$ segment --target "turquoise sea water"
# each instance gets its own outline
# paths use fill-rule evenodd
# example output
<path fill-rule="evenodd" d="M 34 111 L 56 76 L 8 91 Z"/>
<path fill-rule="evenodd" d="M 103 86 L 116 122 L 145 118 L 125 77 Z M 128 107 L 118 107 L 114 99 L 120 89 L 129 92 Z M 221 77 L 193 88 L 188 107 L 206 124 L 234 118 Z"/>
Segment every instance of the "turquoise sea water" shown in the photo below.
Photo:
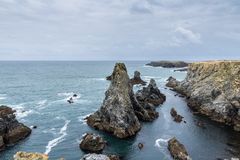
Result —
<path fill-rule="evenodd" d="M 232 131 L 228 128 L 212 122 L 203 117 L 193 115 L 186 105 L 185 99 L 175 96 L 175 93 L 165 87 L 166 80 L 169 76 L 173 76 L 180 80 L 186 76 L 186 72 L 174 72 L 170 69 L 147 67 L 144 64 L 148 62 L 125 62 L 128 72 L 131 78 L 135 70 L 141 71 L 143 80 L 149 81 L 153 77 L 156 81 L 161 91 L 167 96 L 167 100 L 162 106 L 157 108 L 160 115 L 158 119 L 151 123 L 142 123 L 142 129 L 135 137 L 124 140 L 120 140 L 115 138 L 110 135 L 89 128 L 84 121 L 84 118 L 95 111 L 100 107 L 109 84 L 104 78 L 112 73 L 115 62 L 0 62 L 0 104 L 4 105 L 8 105 L 17 110 L 17 117 L 19 121 L 29 126 L 36 125 L 38 129 L 33 129 L 32 134 L 28 138 L 14 146 L 0 153 L 0 160 L 11 160 L 13 155 L 18 151 L 37 152 L 47 153 L 54 160 L 62 157 L 68 160 L 78 160 L 85 154 L 79 148 L 79 142 L 83 134 L 87 132 L 94 132 L 100 134 L 107 140 L 109 144 L 103 152 L 120 155 L 125 160 L 148 160 L 171 159 L 167 147 L 167 140 L 172 137 L 176 137 L 184 144 L 193 160 L 213 160 L 217 158 L 224 158 L 237 157 L 240 151 L 239 148 L 235 148 L 226 144 L 229 142 L 235 142 L 240 143 L 240 137 L 238 133 Z M 184 118 L 188 122 L 179 124 L 174 122 L 169 113 L 173 106 Z M 207 129 L 203 129 L 196 126 L 194 121 L 199 119 L 205 122 Z M 66 102 L 67 98 L 73 95 L 75 92 L 78 96 L 73 105 Z M 144 144 L 144 148 L 140 151 L 136 145 L 140 142 Z M 135 90 L 140 89 L 136 87 Z"/>

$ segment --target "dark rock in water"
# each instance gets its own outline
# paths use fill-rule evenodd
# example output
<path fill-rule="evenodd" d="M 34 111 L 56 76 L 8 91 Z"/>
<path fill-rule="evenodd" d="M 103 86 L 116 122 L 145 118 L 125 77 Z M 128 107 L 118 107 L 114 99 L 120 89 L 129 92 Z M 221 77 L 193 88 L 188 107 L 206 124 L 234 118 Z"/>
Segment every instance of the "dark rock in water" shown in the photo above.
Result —
<path fill-rule="evenodd" d="M 111 81 L 112 79 L 112 77 L 111 76 L 108 76 L 107 75 L 106 80 Z"/>
<path fill-rule="evenodd" d="M 188 70 L 188 68 L 186 66 L 185 68 L 175 69 L 174 72 L 183 72 Z"/>
<path fill-rule="evenodd" d="M 120 160 L 120 158 L 118 156 L 114 155 L 108 155 L 98 154 L 92 153 L 94 154 L 88 154 L 83 156 L 80 160 Z"/>
<path fill-rule="evenodd" d="M 140 84 L 143 85 L 147 85 L 145 84 L 148 83 L 142 80 L 140 75 L 141 75 L 139 71 L 135 71 L 134 73 L 134 77 L 129 81 L 133 84 L 132 85 Z"/>
<path fill-rule="evenodd" d="M 5 148 L 5 146 L 13 145 L 25 138 L 31 133 L 31 129 L 20 123 L 15 119 L 14 110 L 13 111 L 10 107 L 4 106 L 0 106 L 0 150 L 6 149 Z"/>
<path fill-rule="evenodd" d="M 122 63 L 117 63 L 111 76 L 111 83 L 108 89 L 105 94 L 106 96 L 103 103 L 101 107 L 98 111 L 86 118 L 87 120 L 87 124 L 93 128 L 105 131 L 111 133 L 115 136 L 119 138 L 126 138 L 135 135 L 139 131 L 141 127 L 138 119 L 135 115 L 130 95 L 132 94 L 132 87 L 125 65 Z"/>
<path fill-rule="evenodd" d="M 204 115 L 208 117 L 212 120 L 232 126 L 235 131 L 240 131 L 240 68 L 240 61 L 209 61 L 207 62 L 198 62 L 190 64 L 186 78 L 182 82 L 175 81 L 172 77 L 169 81 L 167 85 L 173 88 L 173 90 L 187 97 L 187 103 L 190 108 L 195 112 Z"/>
<path fill-rule="evenodd" d="M 179 85 L 180 82 L 176 80 L 176 79 L 171 76 L 166 80 L 168 81 L 166 85 L 168 87 L 174 88 Z"/>
<path fill-rule="evenodd" d="M 143 87 L 143 89 L 136 92 L 136 99 L 137 101 L 140 106 L 136 106 L 136 103 L 133 104 L 133 105 L 135 112 L 135 113 L 140 120 L 147 121 L 152 121 L 158 117 L 159 115 L 157 111 L 156 113 L 156 106 L 158 106 L 163 103 L 166 99 L 166 95 L 162 94 L 158 88 L 154 79 L 151 79 L 149 84 L 147 87 Z"/>
<path fill-rule="evenodd" d="M 77 97 L 78 95 L 77 94 L 73 94 L 73 97 Z"/>
<path fill-rule="evenodd" d="M 37 129 L 37 126 L 33 126 L 30 128 Z"/>
<path fill-rule="evenodd" d="M 172 68 L 181 68 L 189 66 L 187 65 L 189 64 L 183 61 L 153 61 L 151 62 L 145 65 L 147 65 L 155 67 Z"/>
<path fill-rule="evenodd" d="M 180 160 L 190 160 L 190 158 L 183 144 L 182 144 L 175 138 L 173 138 L 169 140 L 168 143 L 168 148 L 170 152 L 171 156 L 172 154 L 173 159 Z"/>
<path fill-rule="evenodd" d="M 171 116 L 173 117 L 175 122 L 181 122 L 183 118 L 183 116 L 179 115 L 175 109 L 173 107 L 170 112 Z"/>
<path fill-rule="evenodd" d="M 139 142 L 138 147 L 140 150 L 143 149 L 144 146 L 141 142 L 140 144 Z"/>
<path fill-rule="evenodd" d="M 72 97 L 68 99 L 67 102 L 70 104 L 74 103 L 73 98 Z"/>
<path fill-rule="evenodd" d="M 206 129 L 205 124 L 201 121 L 197 121 L 196 124 L 197 126 L 202 128 L 205 129 Z"/>
<path fill-rule="evenodd" d="M 92 134 L 87 133 L 85 136 L 83 136 L 82 140 L 79 146 L 80 146 L 81 149 L 88 152 L 95 153 L 101 153 L 104 148 L 105 148 L 106 144 L 106 143 L 103 138 L 98 135 Z"/>

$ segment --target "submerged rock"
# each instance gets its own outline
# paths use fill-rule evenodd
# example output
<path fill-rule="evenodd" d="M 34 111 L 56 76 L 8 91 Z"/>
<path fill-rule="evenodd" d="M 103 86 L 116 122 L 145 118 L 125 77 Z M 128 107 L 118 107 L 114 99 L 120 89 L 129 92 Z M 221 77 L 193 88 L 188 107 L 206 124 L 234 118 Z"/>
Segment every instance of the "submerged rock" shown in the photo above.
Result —
<path fill-rule="evenodd" d="M 135 71 L 134 73 L 134 77 L 129 81 L 133 84 L 132 85 L 140 84 L 142 85 L 146 85 L 147 82 L 146 82 L 142 80 L 140 75 L 142 74 L 138 71 Z"/>
<path fill-rule="evenodd" d="M 106 143 L 103 138 L 98 135 L 92 134 L 87 133 L 82 139 L 82 140 L 79 146 L 80 146 L 81 149 L 88 152 L 94 153 L 98 153 L 103 152 L 101 151 L 105 148 L 106 144 Z"/>
<path fill-rule="evenodd" d="M 49 158 L 47 155 L 39 153 L 32 153 L 22 152 L 18 152 L 14 155 L 13 159 L 14 157 L 14 160 L 48 160 Z"/>
<path fill-rule="evenodd" d="M 171 156 L 172 154 L 173 159 L 180 160 L 190 160 L 190 158 L 183 144 L 181 144 L 175 137 L 171 139 L 168 142 L 168 148 L 170 152 Z"/>
<path fill-rule="evenodd" d="M 172 68 L 181 68 L 189 66 L 187 65 L 189 64 L 183 61 L 153 61 L 151 62 L 145 65 L 147 65 L 155 67 Z"/>
<path fill-rule="evenodd" d="M 186 78 L 181 82 L 175 82 L 172 77 L 168 84 L 172 88 L 179 93 L 186 96 L 188 105 L 194 112 L 207 116 L 211 119 L 218 122 L 233 126 L 234 130 L 240 131 L 240 113 L 239 109 L 240 99 L 240 61 L 210 61 L 208 62 L 198 62 L 190 64 Z M 171 80 L 171 86 L 169 84 Z"/>
<path fill-rule="evenodd" d="M 86 118 L 87 120 L 87 124 L 93 128 L 105 131 L 111 133 L 115 136 L 119 138 L 126 138 L 135 135 L 139 131 L 141 127 L 139 121 L 134 112 L 134 109 L 132 103 L 132 98 L 129 96 L 132 95 L 132 87 L 125 65 L 122 63 L 117 63 L 114 68 L 114 70 L 111 76 L 111 82 L 109 87 L 105 94 L 105 98 L 101 107 L 98 111 Z"/>
<path fill-rule="evenodd" d="M 92 153 L 94 154 L 88 154 L 83 156 L 80 160 L 119 160 L 121 159 L 117 156 L 115 155 L 111 155 L 107 156 L 109 155 L 98 154 Z"/>
<path fill-rule="evenodd" d="M 175 109 L 173 107 L 170 112 L 171 116 L 173 117 L 175 122 L 181 122 L 183 118 L 183 116 L 179 115 Z"/>
<path fill-rule="evenodd" d="M 25 138 L 31 133 L 31 129 L 22 124 L 17 121 L 14 114 L 15 110 L 13 110 L 9 107 L 5 106 L 0 106 L 0 150 L 6 149 L 5 148 L 5 146 L 12 145 L 16 144 L 16 143 Z"/>

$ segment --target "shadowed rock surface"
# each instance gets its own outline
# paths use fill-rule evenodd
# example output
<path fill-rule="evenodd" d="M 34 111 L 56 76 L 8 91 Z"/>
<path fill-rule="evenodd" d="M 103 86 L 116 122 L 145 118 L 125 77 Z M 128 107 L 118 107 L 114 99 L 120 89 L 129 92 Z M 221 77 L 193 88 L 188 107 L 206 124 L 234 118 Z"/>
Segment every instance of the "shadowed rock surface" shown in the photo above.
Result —
<path fill-rule="evenodd" d="M 92 134 L 87 133 L 85 136 L 84 135 L 80 144 L 80 148 L 84 151 L 90 152 L 93 153 L 98 153 L 102 152 L 102 151 L 105 147 L 106 143 L 103 138 L 98 135 Z"/>
<path fill-rule="evenodd" d="M 14 160 L 49 160 L 48 156 L 44 154 L 38 153 L 32 153 L 22 152 L 18 152 L 14 155 L 13 159 L 14 157 Z"/>
<path fill-rule="evenodd" d="M 135 71 L 134 73 L 134 77 L 130 80 L 132 85 L 141 84 L 142 85 L 146 85 L 147 82 L 143 81 L 141 78 L 141 73 L 139 71 Z"/>
<path fill-rule="evenodd" d="M 190 160 L 190 158 L 183 144 L 181 144 L 175 137 L 171 139 L 168 142 L 168 148 L 170 152 L 171 156 L 172 154 L 173 159 L 180 160 Z"/>
<path fill-rule="evenodd" d="M 189 66 L 187 65 L 189 64 L 183 61 L 153 61 L 151 62 L 145 65 L 147 65 L 155 67 L 172 68 L 181 68 Z"/>
<path fill-rule="evenodd" d="M 114 68 L 114 70 L 111 76 L 111 83 L 108 89 L 105 94 L 105 98 L 103 103 L 100 109 L 96 112 L 88 117 L 87 118 L 87 124 L 92 127 L 101 130 L 111 133 L 115 136 L 119 138 L 126 138 L 135 135 L 139 131 L 141 127 L 139 121 L 134 112 L 134 111 L 131 99 L 130 94 L 132 94 L 132 87 L 125 65 L 122 63 L 117 63 Z"/>
<path fill-rule="evenodd" d="M 158 88 L 154 79 L 151 79 L 150 82 L 147 87 L 142 87 L 144 88 L 136 92 L 136 99 L 138 103 L 139 106 L 140 104 L 140 107 L 136 107 L 134 104 L 135 112 L 137 116 L 140 120 L 147 121 L 152 121 L 158 117 L 159 115 L 157 111 L 156 112 L 156 107 L 163 103 L 166 99 L 166 96 L 160 92 L 160 91 Z M 140 108 L 142 109 L 139 109 Z"/>
<path fill-rule="evenodd" d="M 171 87 L 176 91 L 181 94 L 185 95 L 187 98 L 188 105 L 195 113 L 199 113 L 207 116 L 213 120 L 222 123 L 232 126 L 236 131 L 240 131 L 240 75 L 240 61 L 210 61 L 206 62 L 198 62 L 190 64 L 188 70 L 187 77 L 181 82 L 175 81 L 172 77 L 169 81 L 167 85 Z"/>
<path fill-rule="evenodd" d="M 120 160 L 120 158 L 118 156 L 114 155 L 109 155 L 97 154 L 93 153 L 95 154 L 88 154 L 83 156 L 80 160 Z"/>
<path fill-rule="evenodd" d="M 14 110 L 13 111 L 10 107 L 4 106 L 0 106 L 0 151 L 5 149 L 6 146 L 15 144 L 21 140 L 27 137 L 31 133 L 31 129 L 20 123 L 15 119 Z"/>

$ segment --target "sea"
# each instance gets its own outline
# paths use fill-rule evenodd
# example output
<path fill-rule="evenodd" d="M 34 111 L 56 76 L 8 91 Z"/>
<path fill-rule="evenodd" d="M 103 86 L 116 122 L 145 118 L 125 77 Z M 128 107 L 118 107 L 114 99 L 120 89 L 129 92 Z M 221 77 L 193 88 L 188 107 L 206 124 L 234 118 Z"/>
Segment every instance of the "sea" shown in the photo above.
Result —
<path fill-rule="evenodd" d="M 19 121 L 30 127 L 37 126 L 32 132 L 30 136 L 24 140 L 0 153 L 0 160 L 12 160 L 14 154 L 19 151 L 34 152 L 44 153 L 49 155 L 50 160 L 56 160 L 62 158 L 66 160 L 79 160 L 85 153 L 78 147 L 82 137 L 85 133 L 95 133 L 101 135 L 109 143 L 102 153 L 106 154 L 114 154 L 118 155 L 124 160 L 172 160 L 167 147 L 167 142 L 170 138 L 175 137 L 184 145 L 193 160 L 215 160 L 219 158 L 239 158 L 240 148 L 240 137 L 239 133 L 235 132 L 230 128 L 211 121 L 207 118 L 202 116 L 192 114 L 191 110 L 187 107 L 185 99 L 177 96 L 176 93 L 165 87 L 166 81 L 169 76 L 173 76 L 179 80 L 183 80 L 187 73 L 185 72 L 174 72 L 174 68 L 166 68 L 146 66 L 146 61 L 125 61 L 129 75 L 131 78 L 136 70 L 140 72 L 143 80 L 149 82 L 151 78 L 155 79 L 161 92 L 166 95 L 166 99 L 165 103 L 157 108 L 159 114 L 159 118 L 152 122 L 141 122 L 142 127 L 135 137 L 124 139 L 118 139 L 106 133 L 92 129 L 86 123 L 84 118 L 100 108 L 105 96 L 105 92 L 109 86 L 109 82 L 105 77 L 111 75 L 116 61 L 16 61 L 2 61 L 0 64 L 0 105 L 6 105 L 11 107 L 16 110 L 16 116 Z M 183 116 L 186 123 L 178 123 L 174 122 L 169 112 L 173 106 L 179 114 Z M 201 128 L 196 125 L 197 120 L 205 123 L 206 128 Z M 74 94 L 78 95 L 73 99 L 74 103 L 70 104 L 66 101 Z M 138 143 L 143 143 L 144 147 L 141 151 L 138 147 Z M 143 87 L 141 86 L 134 86 L 134 92 Z"/>

